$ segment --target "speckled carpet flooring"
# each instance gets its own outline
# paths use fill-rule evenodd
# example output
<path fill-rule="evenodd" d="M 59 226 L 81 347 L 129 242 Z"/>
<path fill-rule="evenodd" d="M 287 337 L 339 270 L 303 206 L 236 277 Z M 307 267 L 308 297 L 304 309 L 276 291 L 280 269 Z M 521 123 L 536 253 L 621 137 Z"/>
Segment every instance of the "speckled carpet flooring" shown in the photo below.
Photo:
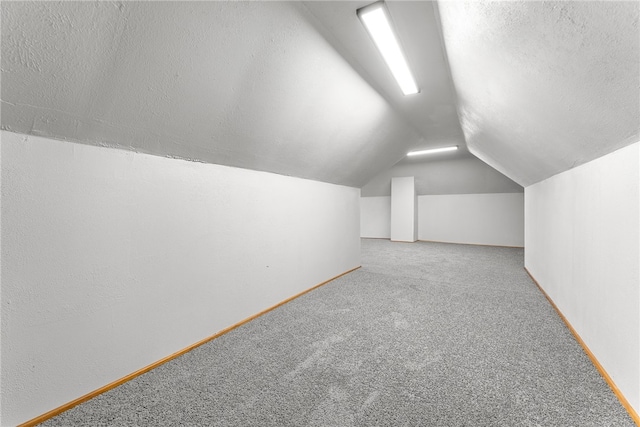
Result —
<path fill-rule="evenodd" d="M 504 426 L 631 426 L 635 425 L 547 301 L 524 272 L 522 249 L 484 247 L 420 242 L 412 244 L 363 239 L 362 268 L 309 293 L 177 359 L 44 423 L 48 426 Z"/>

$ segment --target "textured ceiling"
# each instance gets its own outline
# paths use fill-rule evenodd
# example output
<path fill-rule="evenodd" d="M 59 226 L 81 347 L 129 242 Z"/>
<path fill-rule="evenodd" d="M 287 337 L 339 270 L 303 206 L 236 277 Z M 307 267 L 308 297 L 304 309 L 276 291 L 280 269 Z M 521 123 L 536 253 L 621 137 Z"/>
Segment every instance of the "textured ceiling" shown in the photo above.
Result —
<path fill-rule="evenodd" d="M 639 140 L 640 128 L 640 35 L 638 24 L 640 2 L 573 2 L 537 1 L 511 2 L 462 2 L 444 1 L 438 3 L 445 45 L 458 98 L 458 112 L 468 147 L 471 152 L 521 185 L 526 186 L 596 158 Z"/>
<path fill-rule="evenodd" d="M 316 29 L 318 22 L 301 3 L 286 2 L 2 2 L 2 127 L 7 130 L 100 145 L 120 147 L 156 154 L 267 171 L 359 187 L 381 169 L 391 166 L 423 138 L 378 92 L 371 87 Z"/>
<path fill-rule="evenodd" d="M 456 144 L 464 146 L 464 136 L 460 127 L 456 110 L 456 99 L 444 53 L 433 3 L 429 1 L 387 1 L 388 9 L 421 92 L 417 95 L 403 96 L 397 84 L 356 15 L 357 9 L 371 3 L 371 0 L 363 1 L 306 1 L 305 5 L 319 22 L 318 29 L 349 62 L 396 110 L 400 112 L 419 133 L 424 138 L 411 148 L 425 148 Z"/>
<path fill-rule="evenodd" d="M 11 131 L 272 172 L 359 187 L 403 158 L 408 149 L 460 144 L 459 159 L 469 156 L 468 150 L 521 185 L 525 186 L 639 140 L 639 57 L 638 2 L 454 2 L 388 1 L 389 8 L 422 93 L 404 98 L 356 16 L 355 10 L 368 2 L 44 2 L 2 2 L 2 128 Z"/>
<path fill-rule="evenodd" d="M 366 197 L 391 195 L 391 178 L 411 176 L 415 177 L 415 187 L 417 195 L 479 194 L 494 193 L 514 193 L 523 192 L 523 188 L 519 185 L 496 170 L 472 155 L 462 156 L 454 156 L 449 153 L 444 153 L 433 158 L 424 159 L 408 158 L 403 159 L 392 167 L 379 173 L 365 185 L 361 189 L 361 196 Z"/>

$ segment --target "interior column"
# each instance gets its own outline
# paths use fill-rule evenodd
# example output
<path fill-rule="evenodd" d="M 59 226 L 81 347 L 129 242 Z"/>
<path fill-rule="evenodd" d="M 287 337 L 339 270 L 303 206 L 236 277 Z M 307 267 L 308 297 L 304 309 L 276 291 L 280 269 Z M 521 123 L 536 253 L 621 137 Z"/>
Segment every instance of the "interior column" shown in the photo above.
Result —
<path fill-rule="evenodd" d="M 413 242 L 417 241 L 417 197 L 415 189 L 415 181 L 413 176 L 409 177 L 393 177 L 391 183 L 391 222 L 390 233 L 392 241 Z"/>

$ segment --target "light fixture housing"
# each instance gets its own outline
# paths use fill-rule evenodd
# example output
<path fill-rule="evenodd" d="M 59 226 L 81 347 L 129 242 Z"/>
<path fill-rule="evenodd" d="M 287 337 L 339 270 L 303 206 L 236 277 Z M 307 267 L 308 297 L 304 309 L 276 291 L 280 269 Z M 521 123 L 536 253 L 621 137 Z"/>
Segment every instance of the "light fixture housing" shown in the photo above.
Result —
<path fill-rule="evenodd" d="M 445 147 L 430 149 L 415 151 L 408 152 L 407 155 L 408 157 L 414 156 L 425 155 L 439 153 L 443 152 L 454 151 L 458 149 L 458 145 L 454 146 Z"/>
<path fill-rule="evenodd" d="M 412 74 L 407 61 L 392 25 L 389 13 L 383 1 L 380 1 L 364 7 L 357 10 L 357 15 L 367 30 L 405 96 L 408 95 L 419 93 L 420 91 Z"/>

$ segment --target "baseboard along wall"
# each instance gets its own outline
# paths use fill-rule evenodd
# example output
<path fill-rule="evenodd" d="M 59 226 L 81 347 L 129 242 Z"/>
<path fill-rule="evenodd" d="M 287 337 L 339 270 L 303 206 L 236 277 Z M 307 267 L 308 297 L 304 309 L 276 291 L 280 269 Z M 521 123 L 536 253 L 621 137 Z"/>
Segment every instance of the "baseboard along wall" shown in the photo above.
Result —
<path fill-rule="evenodd" d="M 439 243 L 458 244 L 462 245 L 481 246 L 493 247 L 514 248 L 523 249 L 524 247 L 525 246 L 521 246 L 499 245 L 491 244 L 469 243 L 451 242 L 432 240 L 425 240 L 419 239 L 418 241 L 424 242 Z"/>
<path fill-rule="evenodd" d="M 559 316 L 568 328 L 598 371 L 614 393 L 622 405 L 626 410 L 636 425 L 640 426 L 640 417 L 619 389 L 615 383 L 577 332 L 569 322 L 532 274 L 525 266 L 525 270 L 540 291 L 550 303 Z"/>
<path fill-rule="evenodd" d="M 231 331 L 295 299 L 334 280 L 360 268 L 356 267 L 286 299 L 270 307 L 189 346 L 117 380 L 61 406 L 19 425 L 18 427 L 28 427 L 35 426 L 97 396 L 110 390 L 190 351 Z M 525 270 L 540 291 L 550 303 L 583 349 L 595 367 L 609 386 L 635 423 L 640 427 L 640 418 L 603 367 L 579 335 L 531 273 L 525 266 Z"/>
<path fill-rule="evenodd" d="M 358 266 L 290 297 L 237 323 L 174 353 L 134 372 L 128 375 L 56 408 L 30 420 L 18 425 L 17 427 L 28 427 L 35 426 L 68 410 L 95 397 L 119 386 L 145 373 L 190 351 L 227 333 L 281 306 L 299 297 L 360 268 L 360 266 Z"/>
<path fill-rule="evenodd" d="M 419 239 L 415 242 L 439 243 L 454 244 L 464 245 L 479 246 L 496 247 L 513 248 L 523 249 L 523 246 L 517 246 L 497 245 L 487 244 L 469 243 L 449 242 L 445 241 L 425 240 Z M 389 238 L 373 237 L 360 237 L 363 239 L 389 240 Z M 398 241 L 394 240 L 392 242 L 409 243 L 416 243 L 414 242 Z"/>

